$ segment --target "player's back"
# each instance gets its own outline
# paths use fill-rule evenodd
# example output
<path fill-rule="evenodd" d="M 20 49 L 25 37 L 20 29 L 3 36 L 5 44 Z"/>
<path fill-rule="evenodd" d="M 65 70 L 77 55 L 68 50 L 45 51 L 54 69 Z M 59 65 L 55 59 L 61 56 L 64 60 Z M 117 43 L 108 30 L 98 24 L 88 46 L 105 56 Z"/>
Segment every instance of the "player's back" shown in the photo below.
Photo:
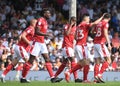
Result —
<path fill-rule="evenodd" d="M 96 34 L 94 39 L 94 43 L 97 44 L 104 44 L 106 41 L 104 33 L 104 29 L 108 29 L 109 26 L 108 23 L 103 20 L 101 22 L 97 24 L 95 28 L 96 32 Z"/>

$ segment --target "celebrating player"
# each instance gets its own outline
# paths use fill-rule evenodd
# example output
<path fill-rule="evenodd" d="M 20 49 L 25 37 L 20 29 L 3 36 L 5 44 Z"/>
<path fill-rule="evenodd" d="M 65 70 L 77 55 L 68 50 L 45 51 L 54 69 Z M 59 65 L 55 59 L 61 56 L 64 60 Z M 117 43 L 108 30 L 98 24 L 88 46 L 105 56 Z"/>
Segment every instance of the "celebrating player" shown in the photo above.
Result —
<path fill-rule="evenodd" d="M 14 49 L 14 53 L 12 63 L 7 66 L 7 67 L 3 72 L 0 78 L 2 82 L 5 82 L 4 77 L 5 79 L 5 77 L 8 73 L 11 69 L 12 71 L 12 69 L 18 62 L 21 58 L 25 60 L 23 61 L 27 61 L 29 58 L 28 52 L 30 48 L 31 44 L 31 42 L 33 39 L 34 33 L 34 29 L 36 25 L 37 20 L 36 19 L 32 19 L 30 23 L 30 25 L 31 26 L 27 27 L 28 28 L 24 31 L 23 32 L 20 36 L 20 38 L 18 44 L 17 43 Z"/>
<path fill-rule="evenodd" d="M 103 78 L 102 80 L 102 76 L 103 72 L 107 69 L 105 68 L 109 68 L 108 67 L 111 62 L 110 53 L 109 51 L 111 51 L 111 47 L 109 38 L 108 34 L 108 30 L 109 24 L 108 23 L 110 20 L 110 16 L 111 18 L 110 14 L 106 14 L 101 22 L 98 24 L 97 25 L 95 29 L 96 29 L 96 35 L 94 39 L 94 47 L 95 53 L 94 51 L 95 55 L 95 62 L 94 73 L 94 77 L 96 81 L 97 79 L 97 82 L 101 82 L 104 83 Z M 99 72 L 99 70 L 101 59 L 103 61 L 102 66 L 100 70 Z M 105 44 L 107 41 L 108 47 L 107 49 L 107 46 Z"/>
<path fill-rule="evenodd" d="M 21 82 L 23 83 L 27 83 L 28 81 L 27 79 L 26 81 L 26 76 L 28 73 L 31 67 L 30 65 L 33 64 L 34 59 L 39 56 L 40 56 L 40 54 L 44 57 L 46 64 L 45 62 L 46 66 L 46 67 L 48 71 L 51 78 L 51 82 L 58 82 L 62 80 L 62 78 L 54 78 L 53 70 L 52 69 L 52 65 L 50 61 L 49 54 L 48 56 L 48 51 L 46 45 L 44 41 L 44 37 L 46 36 L 51 37 L 53 37 L 53 35 L 49 33 L 47 33 L 48 23 L 47 24 L 47 19 L 49 19 L 51 15 L 50 11 L 48 10 L 50 9 L 44 8 L 42 14 L 43 12 L 43 17 L 39 18 L 37 21 L 37 22 L 35 30 L 34 40 L 35 42 L 34 41 L 33 46 L 30 51 L 31 55 L 30 53 L 30 57 L 27 63 L 24 64 L 22 74 Z"/>
<path fill-rule="evenodd" d="M 65 73 L 67 83 L 68 81 L 69 83 L 70 74 L 75 71 L 82 68 L 83 66 L 84 68 L 83 72 L 84 72 L 83 82 L 90 82 L 87 80 L 87 76 L 89 71 L 89 63 L 88 52 L 87 48 L 86 44 L 87 46 L 86 42 L 88 35 L 88 31 L 89 33 L 90 27 L 91 27 L 99 23 L 102 19 L 104 15 L 94 22 L 92 23 L 88 23 L 90 22 L 90 18 L 88 14 L 85 14 L 83 17 L 82 21 L 78 26 L 76 32 L 75 36 L 76 34 L 76 43 L 75 50 L 76 56 L 78 60 L 78 64 L 72 69 L 69 71 Z"/>
<path fill-rule="evenodd" d="M 73 50 L 74 46 L 73 47 L 74 43 L 74 37 L 75 39 L 74 35 L 75 37 L 76 27 L 76 16 L 75 18 L 74 16 L 70 18 L 70 20 L 69 24 L 66 24 L 64 30 L 64 37 L 62 46 L 63 50 L 63 54 L 64 60 L 62 63 L 62 64 L 59 68 L 57 72 L 55 73 L 55 77 L 57 77 L 63 70 L 66 66 L 66 65 L 68 62 L 69 59 L 71 62 L 71 67 L 73 68 L 76 64 L 74 56 L 74 48 Z M 75 82 L 82 82 L 82 80 L 78 79 L 78 76 L 76 70 L 73 74 L 75 79 Z"/>

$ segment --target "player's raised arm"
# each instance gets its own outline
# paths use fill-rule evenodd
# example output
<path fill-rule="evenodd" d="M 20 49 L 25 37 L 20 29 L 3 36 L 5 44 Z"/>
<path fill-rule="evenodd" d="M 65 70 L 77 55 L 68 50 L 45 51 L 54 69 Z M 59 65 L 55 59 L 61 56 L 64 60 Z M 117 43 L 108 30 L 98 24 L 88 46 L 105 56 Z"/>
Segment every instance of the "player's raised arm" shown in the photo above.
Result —
<path fill-rule="evenodd" d="M 90 28 L 91 27 L 99 23 L 103 18 L 106 13 L 104 13 L 100 18 L 90 24 Z"/>
<path fill-rule="evenodd" d="M 77 40 L 77 32 L 78 28 L 77 30 L 78 27 L 76 27 L 75 35 L 74 36 L 75 40 Z"/>
<path fill-rule="evenodd" d="M 65 29 L 68 27 L 68 30 L 65 30 L 65 33 L 67 35 L 69 35 L 71 31 L 72 27 L 76 25 L 76 17 L 72 16 L 74 17 L 71 17 L 70 21 L 70 25 L 65 27 Z"/>

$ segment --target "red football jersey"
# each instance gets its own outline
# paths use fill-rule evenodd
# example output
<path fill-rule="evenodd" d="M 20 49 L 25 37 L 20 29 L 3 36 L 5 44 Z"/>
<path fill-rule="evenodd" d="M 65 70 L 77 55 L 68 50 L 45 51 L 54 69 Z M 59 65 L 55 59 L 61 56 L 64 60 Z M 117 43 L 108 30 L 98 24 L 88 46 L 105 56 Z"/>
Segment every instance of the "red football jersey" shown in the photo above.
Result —
<path fill-rule="evenodd" d="M 47 25 L 47 20 L 44 18 L 42 17 L 37 20 L 37 25 L 36 26 L 40 28 L 40 32 L 45 33 L 47 32 L 48 24 Z M 44 36 L 40 36 L 36 34 L 35 33 L 34 40 L 41 43 L 44 43 Z"/>
<path fill-rule="evenodd" d="M 69 28 L 70 25 L 68 23 L 66 26 L 65 24 L 64 33 L 64 37 L 62 47 L 64 48 L 65 47 L 69 47 L 73 48 L 74 35 L 75 35 L 76 30 L 76 26 L 73 26 L 69 35 L 66 35 L 65 33 Z"/>
<path fill-rule="evenodd" d="M 99 22 L 95 28 L 96 32 L 96 35 L 94 39 L 94 43 L 97 44 L 104 44 L 106 41 L 106 39 L 104 35 L 104 29 L 108 29 L 109 25 L 107 21 L 106 23 L 103 19 L 100 23 Z"/>
<path fill-rule="evenodd" d="M 77 28 L 76 35 L 76 44 L 79 45 L 86 45 L 86 41 L 87 39 L 90 26 L 90 23 L 87 23 L 83 22 L 79 24 Z"/>
<path fill-rule="evenodd" d="M 26 28 L 25 31 L 27 33 L 26 38 L 30 41 L 34 40 L 33 39 L 34 33 L 35 31 L 33 27 L 31 26 L 30 26 Z M 25 42 L 24 41 L 22 38 L 18 43 L 19 46 L 23 46 L 24 48 L 24 49 L 28 48 L 29 45 Z"/>

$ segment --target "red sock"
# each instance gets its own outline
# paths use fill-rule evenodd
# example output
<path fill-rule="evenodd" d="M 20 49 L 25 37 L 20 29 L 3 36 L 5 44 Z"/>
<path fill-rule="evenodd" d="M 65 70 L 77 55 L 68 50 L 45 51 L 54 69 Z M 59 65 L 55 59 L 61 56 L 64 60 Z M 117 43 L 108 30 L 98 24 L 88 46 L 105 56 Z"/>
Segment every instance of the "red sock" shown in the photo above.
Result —
<path fill-rule="evenodd" d="M 78 70 L 79 69 L 83 68 L 82 67 L 80 64 L 76 64 L 78 65 L 74 65 L 76 66 L 70 70 L 69 69 L 70 74 Z"/>
<path fill-rule="evenodd" d="M 6 75 L 11 69 L 12 71 L 13 66 L 14 68 L 13 64 L 9 64 L 5 70 L 3 71 L 3 75 Z"/>
<path fill-rule="evenodd" d="M 77 64 L 75 61 L 72 61 L 71 64 L 71 69 L 75 67 Z M 74 79 L 75 79 L 79 78 L 78 77 L 77 71 L 75 71 L 74 73 L 73 71 Z"/>
<path fill-rule="evenodd" d="M 103 74 L 104 71 L 108 68 L 109 64 L 107 61 L 103 63 L 100 71 L 99 74 Z"/>
<path fill-rule="evenodd" d="M 89 65 L 85 65 L 87 66 L 84 66 L 83 73 L 84 77 L 83 75 L 83 80 L 87 80 L 87 78 L 89 71 Z"/>
<path fill-rule="evenodd" d="M 53 78 L 54 73 L 53 75 L 52 64 L 50 62 L 46 62 L 46 67 L 48 72 L 51 78 L 52 76 Z"/>
<path fill-rule="evenodd" d="M 55 77 L 57 77 L 63 70 L 66 66 L 66 63 L 68 62 L 63 62 L 55 74 Z"/>
<path fill-rule="evenodd" d="M 99 66 L 99 64 L 95 64 L 94 69 L 94 77 L 96 77 L 98 75 L 99 71 L 100 64 Z"/>
<path fill-rule="evenodd" d="M 31 63 L 27 62 L 23 65 L 22 76 L 22 78 L 26 78 L 27 75 L 32 65 Z"/>

